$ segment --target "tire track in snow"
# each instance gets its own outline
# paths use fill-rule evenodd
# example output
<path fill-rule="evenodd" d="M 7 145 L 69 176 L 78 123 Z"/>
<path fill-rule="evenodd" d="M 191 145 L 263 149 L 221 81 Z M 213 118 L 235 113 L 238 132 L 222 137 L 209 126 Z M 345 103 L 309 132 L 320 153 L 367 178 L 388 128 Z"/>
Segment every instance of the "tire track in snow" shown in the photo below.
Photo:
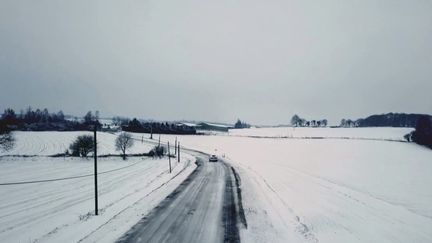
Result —
<path fill-rule="evenodd" d="M 118 218 L 118 217 L 126 211 L 132 208 L 138 204 L 143 200 L 153 193 L 161 189 L 161 188 L 169 183 L 186 170 L 190 165 L 191 161 L 188 160 L 186 165 L 177 173 L 167 181 L 163 183 L 159 186 L 154 189 L 147 194 L 140 198 L 132 204 L 122 210 L 116 214 L 104 223 L 87 235 L 79 240 L 78 242 L 82 242 L 84 241 L 93 234 L 100 230 L 107 225 Z M 196 167 L 192 172 L 196 171 Z"/>
<path fill-rule="evenodd" d="M 78 197 L 75 196 L 68 200 L 56 206 L 45 209 L 33 214 L 29 217 L 19 220 L 16 219 L 10 222 L 17 222 L 11 226 L 11 224 L 5 224 L 10 226 L 0 231 L 2 233 L 13 229 L 18 226 L 22 227 L 26 225 L 26 223 L 33 223 L 38 220 L 39 221 L 45 217 L 52 217 L 52 212 L 61 210 L 78 204 L 92 199 L 94 196 L 94 190 L 93 186 L 92 181 L 87 182 L 80 182 L 85 184 L 77 188 L 76 187 L 69 190 L 81 190 Z M 151 173 L 152 170 L 147 167 L 141 170 L 135 171 L 129 171 L 129 173 L 122 174 L 114 178 L 108 183 L 100 185 L 99 197 L 100 197 L 113 190 L 116 186 L 121 187 L 122 183 L 128 181 L 132 176 L 136 176 L 143 175 L 147 176 L 146 172 Z M 35 209 L 45 205 L 60 202 L 64 199 L 70 198 L 70 194 L 68 192 L 58 193 L 53 192 L 52 196 L 48 201 L 42 202 L 36 205 L 32 203 L 30 207 L 2 216 L 3 217 L 14 215 L 15 216 L 19 216 L 20 213 L 24 213 L 29 210 Z M 90 187 L 83 191 L 80 189 L 84 187 Z M 164 172 L 167 173 L 166 169 Z"/>
<path fill-rule="evenodd" d="M 40 180 L 30 181 L 12 182 L 0 183 L 0 186 L 19 185 L 26 184 L 42 183 L 47 182 L 51 182 L 67 180 L 76 179 L 86 177 L 94 176 L 93 172 L 92 174 L 90 174 L 80 175 L 67 177 L 50 179 Z M 100 175 L 113 172 L 127 168 L 135 165 L 142 162 L 136 162 L 136 163 L 123 167 L 96 173 L 99 175 Z"/>
<path fill-rule="evenodd" d="M 307 240 L 314 243 L 319 242 L 318 238 L 315 236 L 308 225 L 302 221 L 298 213 L 295 212 L 288 204 L 279 194 L 267 181 L 262 175 L 255 170 L 248 166 L 247 166 L 240 162 L 237 162 L 240 166 L 247 170 L 251 171 L 253 174 L 257 175 L 264 184 L 268 189 L 284 206 L 294 217 L 293 219 L 296 224 L 296 231 L 302 235 Z M 287 227 L 289 227 L 287 223 L 285 218 L 282 217 L 283 213 L 282 215 L 277 208 L 273 206 L 272 202 L 270 200 L 270 205 L 272 206 L 274 211 L 278 212 L 277 215 L 286 226 Z M 259 185 L 263 184 L 259 182 L 256 177 L 252 177 L 252 179 L 256 181 L 258 185 Z"/>
<path fill-rule="evenodd" d="M 278 164 L 282 166 L 286 169 L 288 169 L 292 172 L 305 177 L 311 178 L 314 182 L 316 184 L 329 190 L 331 190 L 348 199 L 369 208 L 372 206 L 355 197 L 353 194 L 358 194 L 366 198 L 377 201 L 395 207 L 401 207 L 410 212 L 416 215 L 427 218 L 432 219 L 430 216 L 421 214 L 410 209 L 401 204 L 397 204 L 383 199 L 373 195 L 371 193 L 355 188 L 351 186 L 334 181 L 323 177 L 314 175 L 303 171 L 301 171 L 289 166 Z"/>

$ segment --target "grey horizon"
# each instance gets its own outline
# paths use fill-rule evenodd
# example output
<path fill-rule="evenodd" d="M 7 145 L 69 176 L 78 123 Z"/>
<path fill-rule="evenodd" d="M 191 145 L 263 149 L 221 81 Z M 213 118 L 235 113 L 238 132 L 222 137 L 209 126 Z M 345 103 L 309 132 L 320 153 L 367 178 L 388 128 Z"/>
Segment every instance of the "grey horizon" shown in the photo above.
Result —
<path fill-rule="evenodd" d="M 19 110 L 29 106 L 57 111 L 61 109 L 67 114 L 82 115 L 89 110 L 99 110 L 102 117 L 117 115 L 162 120 L 200 120 L 232 123 L 238 118 L 254 124 L 288 124 L 292 115 L 297 114 L 308 119 L 327 119 L 333 124 L 344 118 L 357 118 L 390 112 L 423 113 L 432 114 L 431 94 L 432 86 L 432 1 L 395 1 L 385 0 L 308 2 L 304 1 L 266 1 L 250 0 L 201 2 L 197 0 L 177 1 L 57 1 L 3 0 L 0 4 L 0 110 L 9 107 Z"/>

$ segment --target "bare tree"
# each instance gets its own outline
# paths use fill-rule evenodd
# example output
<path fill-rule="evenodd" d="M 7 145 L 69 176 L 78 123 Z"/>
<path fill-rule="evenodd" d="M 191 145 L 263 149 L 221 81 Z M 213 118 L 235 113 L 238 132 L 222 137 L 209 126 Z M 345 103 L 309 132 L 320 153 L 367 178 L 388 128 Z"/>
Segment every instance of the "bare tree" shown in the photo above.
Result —
<path fill-rule="evenodd" d="M 133 140 L 131 135 L 128 133 L 122 132 L 116 139 L 115 143 L 116 149 L 117 151 L 121 151 L 122 153 L 123 160 L 127 159 L 126 158 L 126 151 L 127 149 L 132 147 L 133 145 L 134 140 Z"/>

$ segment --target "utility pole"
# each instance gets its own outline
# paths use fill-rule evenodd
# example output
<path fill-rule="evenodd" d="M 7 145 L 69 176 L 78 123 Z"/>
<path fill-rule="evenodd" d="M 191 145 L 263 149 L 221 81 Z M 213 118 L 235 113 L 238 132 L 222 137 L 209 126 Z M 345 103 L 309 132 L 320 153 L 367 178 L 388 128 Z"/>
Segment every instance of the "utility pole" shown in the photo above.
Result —
<path fill-rule="evenodd" d="M 153 135 L 152 124 L 150 124 L 150 130 L 151 132 L 150 139 L 153 139 Z"/>
<path fill-rule="evenodd" d="M 95 193 L 95 215 L 98 215 L 98 191 L 97 174 L 97 126 L 95 123 L 94 128 L 94 175 Z"/>
<path fill-rule="evenodd" d="M 175 139 L 175 151 L 174 155 L 177 155 L 177 136 Z"/>
<path fill-rule="evenodd" d="M 170 174 L 172 172 L 171 165 L 170 149 L 169 141 L 168 143 L 168 152 L 169 164 L 169 168 Z"/>
<path fill-rule="evenodd" d="M 160 141 L 161 137 L 159 133 L 158 147 L 160 147 Z"/>
<path fill-rule="evenodd" d="M 180 143 L 179 141 L 177 147 L 178 145 L 178 149 L 176 150 L 178 150 L 178 154 L 177 159 L 178 157 L 178 164 L 180 161 Z"/>

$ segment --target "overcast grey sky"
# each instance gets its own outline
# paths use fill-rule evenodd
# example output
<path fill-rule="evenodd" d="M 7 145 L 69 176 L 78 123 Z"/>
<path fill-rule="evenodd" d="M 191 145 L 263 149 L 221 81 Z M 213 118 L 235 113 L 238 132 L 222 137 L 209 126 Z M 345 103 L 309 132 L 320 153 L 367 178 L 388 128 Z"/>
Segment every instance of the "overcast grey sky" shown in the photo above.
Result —
<path fill-rule="evenodd" d="M 47 108 L 54 111 L 62 109 L 68 114 L 80 115 L 89 110 L 100 110 L 102 116 L 120 115 L 167 120 L 188 119 L 230 122 L 239 117 L 255 124 L 271 124 L 288 123 L 294 112 L 305 118 L 327 118 L 334 123 L 343 118 L 357 118 L 375 113 L 394 112 L 432 113 L 432 0 L 342 0 L 338 1 L 286 0 L 219 0 L 215 1 L 189 0 L 97 0 L 37 0 L 0 0 L 0 108 L 12 107 L 18 110 L 27 106 Z"/>

